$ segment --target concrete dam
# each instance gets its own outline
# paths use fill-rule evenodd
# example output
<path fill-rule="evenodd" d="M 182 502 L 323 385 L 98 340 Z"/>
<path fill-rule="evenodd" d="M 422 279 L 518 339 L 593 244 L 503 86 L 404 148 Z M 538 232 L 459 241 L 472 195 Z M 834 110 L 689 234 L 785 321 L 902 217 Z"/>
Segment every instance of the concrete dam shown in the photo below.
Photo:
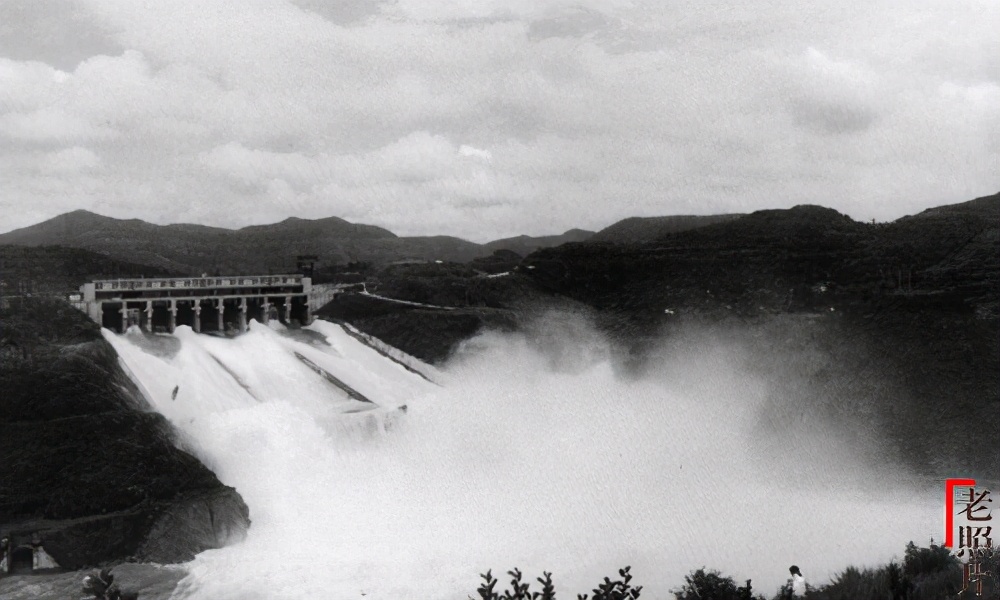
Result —
<path fill-rule="evenodd" d="M 101 326 L 122 333 L 131 326 L 138 326 L 147 331 L 163 331 L 172 333 L 178 325 L 187 325 L 197 332 L 237 330 L 246 332 L 248 319 L 256 319 L 264 324 L 276 318 L 284 324 L 308 325 L 312 320 L 310 298 L 312 289 L 311 278 L 296 274 L 281 275 L 97 280 L 81 286 L 80 293 L 70 300 Z"/>

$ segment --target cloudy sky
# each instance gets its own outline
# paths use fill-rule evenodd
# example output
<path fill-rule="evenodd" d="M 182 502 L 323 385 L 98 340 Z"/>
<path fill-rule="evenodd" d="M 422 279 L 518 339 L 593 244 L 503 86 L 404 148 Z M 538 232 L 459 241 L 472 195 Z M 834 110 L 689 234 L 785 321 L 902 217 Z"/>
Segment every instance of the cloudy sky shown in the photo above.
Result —
<path fill-rule="evenodd" d="M 859 218 L 884 220 L 1000 191 L 1000 2 L 993 0 L 830 1 L 576 0 L 0 0 L 0 232 L 22 227 L 80 207 L 113 217 L 236 227 L 285 219 L 334 216 L 384 226 L 402 235 L 452 234 L 480 241 L 517 234 L 547 234 L 575 227 L 599 229 L 625 216 L 741 212 L 815 202 Z"/>

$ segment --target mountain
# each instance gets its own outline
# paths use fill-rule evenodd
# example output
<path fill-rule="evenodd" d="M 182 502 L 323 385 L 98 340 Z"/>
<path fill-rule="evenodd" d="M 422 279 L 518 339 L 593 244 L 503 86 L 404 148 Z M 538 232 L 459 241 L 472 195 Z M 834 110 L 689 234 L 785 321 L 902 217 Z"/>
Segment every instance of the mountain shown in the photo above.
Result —
<path fill-rule="evenodd" d="M 726 222 L 740 218 L 742 214 L 727 214 L 708 216 L 671 216 L 649 217 L 632 217 L 624 219 L 594 234 L 589 240 L 624 244 L 629 243 L 640 243 L 655 240 L 667 234 L 684 231 L 718 223 Z M 571 241 L 585 241 L 583 240 L 567 240 Z"/>
<path fill-rule="evenodd" d="M 156 225 L 135 219 L 119 220 L 78 209 L 35 225 L 0 235 L 0 245 L 37 246 L 58 245 L 92 251 L 117 260 L 148 265 L 177 274 L 192 274 L 221 272 L 262 273 L 295 270 L 295 256 L 302 254 L 318 255 L 320 264 L 357 263 L 369 262 L 381 264 L 405 260 L 465 262 L 492 254 L 496 249 L 508 249 L 524 256 L 536 249 L 589 238 L 593 233 L 575 229 L 561 235 L 538 237 L 522 236 L 481 245 L 451 236 L 425 236 L 401 237 L 381 227 L 354 223 L 335 217 L 314 220 L 290 218 L 275 224 L 249 226 L 236 230 L 190 224 Z"/>
<path fill-rule="evenodd" d="M 295 270 L 297 254 L 314 254 L 327 264 L 364 261 L 383 262 L 406 259 L 465 261 L 488 253 L 477 244 L 452 237 L 400 237 L 387 230 L 374 226 L 350 223 L 336 217 L 314 220 L 291 218 L 275 224 L 254 226 L 233 230 L 189 224 L 155 225 L 139 220 L 119 220 L 80 210 L 65 214 L 39 224 L 0 235 L 0 243 L 26 246 L 59 245 L 93 251 L 115 259 L 148 265 L 181 274 L 195 274 L 206 272 L 269 273 Z"/>
<path fill-rule="evenodd" d="M 497 250 L 508 250 L 524 256 L 539 249 L 590 240 L 630 243 L 655 239 L 665 234 L 735 219 L 740 215 L 651 217 L 626 219 L 597 233 L 574 228 L 559 235 L 533 237 L 521 236 L 497 240 L 481 245 L 451 236 L 426 236 L 402 237 L 377 226 L 351 223 L 336 217 L 311 220 L 291 217 L 275 224 L 249 226 L 236 230 L 192 224 L 155 225 L 138 219 L 119 220 L 80 209 L 34 225 L 0 235 L 0 245 L 37 246 L 62 246 L 92 251 L 120 261 L 147 265 L 179 275 L 222 272 L 263 273 L 295 270 L 297 255 L 317 255 L 320 265 L 367 263 L 383 264 L 406 260 L 465 262 L 490 255 Z"/>
<path fill-rule="evenodd" d="M 571 229 L 559 235 L 533 237 L 524 235 L 510 238 L 501 239 L 486 243 L 484 246 L 491 252 L 499 250 L 509 250 L 523 256 L 541 248 L 551 247 L 573 242 L 583 242 L 593 237 L 595 232 L 578 229 Z"/>

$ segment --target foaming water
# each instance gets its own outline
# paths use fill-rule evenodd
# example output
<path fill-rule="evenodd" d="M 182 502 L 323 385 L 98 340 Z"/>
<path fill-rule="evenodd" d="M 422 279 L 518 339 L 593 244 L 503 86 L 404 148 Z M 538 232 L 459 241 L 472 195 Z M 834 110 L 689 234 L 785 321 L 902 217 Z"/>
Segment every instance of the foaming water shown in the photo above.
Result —
<path fill-rule="evenodd" d="M 627 563 L 649 598 L 665 598 L 690 570 L 704 566 L 719 569 L 769 596 L 785 581 L 789 564 L 797 564 L 815 585 L 847 566 L 881 563 L 899 556 L 908 540 L 925 541 L 940 530 L 939 500 L 914 491 L 890 466 L 866 467 L 860 451 L 816 422 L 765 435 L 770 385 L 745 369 L 740 349 L 706 345 L 641 378 L 619 375 L 600 336 L 574 321 L 536 331 L 535 335 L 484 335 L 467 344 L 442 373 L 422 365 L 436 385 L 391 361 L 327 322 L 311 326 L 326 344 L 253 325 L 250 333 L 231 340 L 199 336 L 181 327 L 168 353 L 137 345 L 129 336 L 106 335 L 157 408 L 182 431 L 186 445 L 247 500 L 253 523 L 245 543 L 198 555 L 174 595 L 178 598 L 465 598 L 475 593 L 479 573 L 520 567 L 530 578 L 552 570 L 560 596 L 584 592 Z M 301 360 L 298 354 L 380 406 L 354 400 Z"/>

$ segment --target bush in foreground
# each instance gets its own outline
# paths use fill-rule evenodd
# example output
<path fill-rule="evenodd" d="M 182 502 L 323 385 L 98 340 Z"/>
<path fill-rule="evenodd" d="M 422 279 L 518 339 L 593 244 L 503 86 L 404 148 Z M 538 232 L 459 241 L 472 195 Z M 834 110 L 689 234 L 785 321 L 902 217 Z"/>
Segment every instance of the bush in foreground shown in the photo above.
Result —
<path fill-rule="evenodd" d="M 480 575 L 484 581 L 476 591 L 482 600 L 555 600 L 555 587 L 550 572 L 543 572 L 543 576 L 535 579 L 541 586 L 541 591 L 531 592 L 529 582 L 522 582 L 522 573 L 516 568 L 508 572 L 511 577 L 510 589 L 497 592 L 495 588 L 498 582 L 492 575 L 491 571 Z M 593 600 L 634 600 L 639 598 L 642 587 L 638 586 L 633 588 L 631 582 L 630 566 L 619 570 L 619 575 L 622 579 L 615 580 L 605 577 L 603 582 L 593 589 Z M 591 600 L 588 594 L 579 594 L 577 600 Z"/>
<path fill-rule="evenodd" d="M 982 549 L 979 556 L 983 574 L 983 593 L 977 597 L 974 583 L 963 592 L 963 567 L 948 548 L 932 543 L 927 547 L 917 547 L 912 541 L 907 545 L 902 566 L 894 562 L 877 568 L 848 567 L 829 583 L 818 587 L 808 586 L 804 600 L 991 600 L 1000 598 L 1000 549 Z M 716 571 L 700 568 L 685 576 L 685 584 L 672 592 L 676 600 L 766 600 L 764 595 L 754 595 L 750 580 L 743 586 L 738 586 L 734 580 Z M 542 591 L 531 592 L 529 583 L 522 582 L 522 573 L 515 568 L 511 574 L 511 590 L 496 591 L 497 581 L 490 572 L 480 576 L 485 580 L 478 590 L 481 600 L 555 600 L 555 590 L 550 572 L 537 579 Z M 593 597 L 578 595 L 578 600 L 626 600 L 638 598 L 642 587 L 631 587 L 630 567 L 619 570 L 620 579 L 614 581 L 606 577 L 603 583 L 593 590 Z M 773 600 L 786 600 L 792 597 L 790 585 L 780 587 Z"/>
<path fill-rule="evenodd" d="M 998 598 L 997 581 L 988 578 L 984 580 L 983 596 L 977 596 L 973 589 L 963 590 L 963 567 L 948 548 L 931 543 L 929 547 L 918 547 L 911 542 L 907 545 L 902 566 L 894 563 L 876 568 L 859 569 L 855 567 L 848 567 L 829 584 L 812 591 L 807 598 L 812 600 L 951 600 Z M 997 556 L 992 557 L 993 565 L 989 565 L 990 558 L 985 555 L 979 558 L 987 560 L 982 566 L 984 572 L 998 573 Z"/>
<path fill-rule="evenodd" d="M 677 600 L 763 600 L 763 596 L 754 597 L 752 591 L 751 580 L 747 580 L 745 586 L 738 587 L 732 578 L 723 576 L 717 571 L 707 571 L 703 568 L 695 571 L 685 577 L 685 584 L 680 589 L 673 592 Z"/>

